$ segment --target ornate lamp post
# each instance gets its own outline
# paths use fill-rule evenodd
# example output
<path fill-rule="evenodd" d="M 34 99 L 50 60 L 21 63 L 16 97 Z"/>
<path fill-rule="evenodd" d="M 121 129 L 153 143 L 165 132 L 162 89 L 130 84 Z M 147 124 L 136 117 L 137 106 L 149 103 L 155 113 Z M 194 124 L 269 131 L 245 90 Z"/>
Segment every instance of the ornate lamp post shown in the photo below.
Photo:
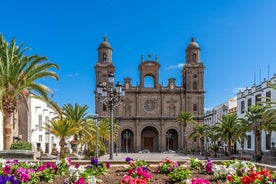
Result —
<path fill-rule="evenodd" d="M 113 111 L 115 107 L 121 104 L 121 101 L 124 95 L 124 91 L 121 84 L 118 82 L 117 81 L 116 88 L 114 86 L 114 74 L 112 73 L 111 72 L 108 76 L 108 84 L 107 84 L 104 82 L 101 83 L 101 82 L 97 85 L 97 89 L 96 91 L 100 100 L 100 102 L 107 106 L 109 106 L 108 107 L 110 111 L 110 158 L 108 159 L 113 160 L 114 147 L 113 136 Z"/>
<path fill-rule="evenodd" d="M 166 134 L 167 142 L 167 146 L 168 152 L 169 154 L 169 141 L 172 136 L 172 135 L 168 130 Z"/>
<path fill-rule="evenodd" d="M 94 120 L 96 127 L 96 158 L 98 158 L 98 151 L 99 153 L 98 148 L 98 124 L 99 126 L 98 114 L 95 114 L 94 119 Z"/>
<path fill-rule="evenodd" d="M 125 131 L 125 133 L 123 135 L 126 140 L 126 153 L 128 153 L 128 140 L 130 136 L 130 133 L 127 131 Z"/>

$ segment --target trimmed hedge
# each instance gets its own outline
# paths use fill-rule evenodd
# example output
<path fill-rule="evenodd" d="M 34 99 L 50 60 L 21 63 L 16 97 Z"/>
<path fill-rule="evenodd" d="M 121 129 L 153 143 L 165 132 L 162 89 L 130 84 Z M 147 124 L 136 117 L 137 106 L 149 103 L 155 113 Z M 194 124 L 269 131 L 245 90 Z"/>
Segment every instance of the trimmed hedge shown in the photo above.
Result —
<path fill-rule="evenodd" d="M 12 143 L 10 150 L 32 150 L 32 144 L 29 142 L 23 141 L 20 141 Z"/>

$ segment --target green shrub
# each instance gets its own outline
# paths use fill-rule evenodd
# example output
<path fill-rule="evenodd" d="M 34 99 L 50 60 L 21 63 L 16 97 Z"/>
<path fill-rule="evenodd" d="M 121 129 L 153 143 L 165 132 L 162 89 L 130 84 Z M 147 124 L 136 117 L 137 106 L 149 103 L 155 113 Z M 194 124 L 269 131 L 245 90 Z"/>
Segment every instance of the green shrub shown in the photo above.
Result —
<path fill-rule="evenodd" d="M 171 181 L 175 183 L 176 182 L 183 181 L 184 179 L 188 179 L 191 175 L 191 171 L 188 169 L 186 169 L 180 166 L 181 167 L 176 168 L 168 174 L 169 177 Z"/>
<path fill-rule="evenodd" d="M 12 143 L 10 150 L 32 150 L 32 144 L 28 142 L 24 141 L 20 141 Z"/>

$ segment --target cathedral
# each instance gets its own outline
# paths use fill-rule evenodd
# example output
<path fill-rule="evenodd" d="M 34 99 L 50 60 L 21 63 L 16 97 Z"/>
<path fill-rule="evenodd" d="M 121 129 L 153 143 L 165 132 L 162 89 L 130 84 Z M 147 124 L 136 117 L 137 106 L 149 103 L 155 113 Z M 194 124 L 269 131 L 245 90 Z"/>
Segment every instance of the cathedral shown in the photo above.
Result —
<path fill-rule="evenodd" d="M 183 123 L 177 122 L 177 116 L 183 111 L 188 111 L 192 113 L 195 121 L 199 124 L 203 124 L 204 110 L 204 66 L 200 59 L 200 47 L 192 38 L 186 49 L 186 62 L 181 71 L 182 80 L 180 86 L 176 86 L 176 78 L 168 78 L 168 85 L 164 86 L 159 82 L 159 74 L 160 64 L 157 55 L 154 61 L 149 54 L 148 60 L 141 58 L 141 62 L 138 67 L 140 76 L 140 82 L 134 86 L 131 82 L 131 78 L 124 78 L 123 86 L 125 91 L 125 95 L 121 104 L 114 108 L 114 122 L 119 125 L 119 130 L 115 144 L 115 149 L 120 152 L 137 152 L 140 150 L 148 150 L 151 152 L 163 152 L 167 150 L 181 151 L 186 150 L 190 151 L 193 149 L 197 150 L 199 147 L 199 139 L 188 139 L 195 125 L 189 123 L 184 132 Z M 108 83 L 108 77 L 109 73 L 115 73 L 115 67 L 112 61 L 112 47 L 105 36 L 98 48 L 98 60 L 95 66 L 96 78 L 96 84 L 103 83 Z M 96 113 L 101 117 L 110 117 L 110 111 L 108 107 L 102 103 L 95 95 Z M 153 81 L 153 85 L 149 87 L 145 85 L 145 77 L 150 77 Z"/>

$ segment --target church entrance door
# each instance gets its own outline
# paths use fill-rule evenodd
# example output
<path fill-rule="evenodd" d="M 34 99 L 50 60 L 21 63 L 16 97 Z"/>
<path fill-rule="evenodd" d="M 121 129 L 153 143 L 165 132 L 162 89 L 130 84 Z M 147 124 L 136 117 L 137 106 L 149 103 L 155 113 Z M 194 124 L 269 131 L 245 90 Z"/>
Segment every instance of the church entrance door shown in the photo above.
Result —
<path fill-rule="evenodd" d="M 141 143 L 142 149 L 147 149 L 151 151 L 149 152 L 159 152 L 159 142 L 158 138 L 159 136 L 158 132 L 155 127 L 148 126 L 143 129 L 141 133 Z"/>
<path fill-rule="evenodd" d="M 147 149 L 152 151 L 153 149 L 153 137 L 144 137 L 144 149 Z"/>

